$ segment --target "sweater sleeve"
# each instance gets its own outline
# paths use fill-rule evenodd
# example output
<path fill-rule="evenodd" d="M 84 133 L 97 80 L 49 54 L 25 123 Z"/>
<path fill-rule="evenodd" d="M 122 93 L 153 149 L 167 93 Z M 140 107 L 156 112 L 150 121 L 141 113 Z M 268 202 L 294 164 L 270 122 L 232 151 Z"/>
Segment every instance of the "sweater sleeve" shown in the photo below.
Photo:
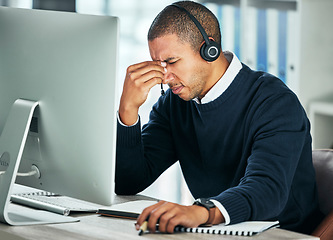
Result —
<path fill-rule="evenodd" d="M 162 173 L 176 161 L 173 145 L 171 137 L 170 125 L 167 120 L 167 115 L 164 110 L 165 106 L 163 107 L 164 97 L 162 97 L 154 106 L 150 114 L 149 122 L 143 126 L 142 131 L 140 120 L 136 125 L 129 127 L 125 127 L 118 122 L 117 131 L 116 166 L 116 173 L 115 177 L 116 185 L 115 190 L 117 194 L 135 194 L 142 191 L 155 181 L 161 173 Z"/>
<path fill-rule="evenodd" d="M 230 216 L 231 223 L 235 223 L 248 220 L 265 220 L 276 218 L 283 210 L 288 200 L 293 180 L 306 142 L 309 147 L 311 143 L 311 138 L 309 134 L 309 124 L 305 113 L 296 96 L 291 93 L 284 93 L 264 100 L 257 108 L 250 124 L 251 138 L 250 142 L 252 142 L 251 153 L 247 160 L 245 172 L 243 177 L 237 186 L 230 188 L 213 198 L 219 201 L 226 209 Z"/>

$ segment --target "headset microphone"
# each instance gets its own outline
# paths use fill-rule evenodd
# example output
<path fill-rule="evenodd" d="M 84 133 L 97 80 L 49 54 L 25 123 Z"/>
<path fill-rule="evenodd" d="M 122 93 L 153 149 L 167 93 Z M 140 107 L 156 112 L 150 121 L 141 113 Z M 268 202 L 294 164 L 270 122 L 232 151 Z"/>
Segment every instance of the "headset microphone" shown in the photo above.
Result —
<path fill-rule="evenodd" d="M 203 59 L 209 62 L 215 61 L 219 56 L 220 54 L 220 48 L 219 44 L 215 42 L 216 41 L 210 39 L 202 26 L 194 16 L 188 11 L 183 7 L 175 3 L 170 5 L 176 7 L 181 10 L 185 12 L 191 19 L 197 27 L 203 37 L 205 42 L 204 43 L 201 47 L 200 50 L 200 54 Z"/>
<path fill-rule="evenodd" d="M 165 91 L 163 89 L 163 83 L 161 83 L 161 95 L 164 96 L 165 95 Z"/>

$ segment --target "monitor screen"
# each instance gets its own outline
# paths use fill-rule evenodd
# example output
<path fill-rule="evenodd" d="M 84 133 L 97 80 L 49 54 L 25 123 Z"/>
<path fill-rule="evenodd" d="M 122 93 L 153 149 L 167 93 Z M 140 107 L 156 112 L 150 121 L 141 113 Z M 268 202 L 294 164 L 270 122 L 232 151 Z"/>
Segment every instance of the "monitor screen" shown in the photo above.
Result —
<path fill-rule="evenodd" d="M 39 172 L 39 176 L 17 177 L 15 182 L 28 186 L 104 205 L 111 205 L 114 194 L 114 174 L 116 130 L 116 77 L 119 30 L 118 23 L 118 18 L 109 16 L 95 16 L 73 13 L 0 7 L 0 129 L 2 146 L 0 146 L 0 171 L 6 173 L 11 163 L 16 160 L 11 152 L 3 146 L 10 148 L 11 139 L 15 134 L 9 131 L 3 132 L 6 125 L 11 125 L 14 132 L 23 125 L 10 119 L 22 119 L 9 116 L 15 101 L 19 99 L 34 101 L 38 105 L 33 109 L 31 122 L 24 145 L 23 155 L 19 151 L 18 156 L 22 155 L 18 172 L 25 173 L 37 168 Z M 1 174 L 0 179 L 0 187 L 4 182 L 7 174 Z"/>

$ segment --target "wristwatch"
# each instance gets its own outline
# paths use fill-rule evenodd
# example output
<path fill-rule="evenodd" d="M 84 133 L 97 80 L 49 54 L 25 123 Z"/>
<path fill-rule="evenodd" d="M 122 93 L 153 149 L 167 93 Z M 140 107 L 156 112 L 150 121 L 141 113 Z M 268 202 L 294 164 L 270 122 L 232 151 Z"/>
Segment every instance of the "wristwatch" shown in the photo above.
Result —
<path fill-rule="evenodd" d="M 215 211 L 216 207 L 214 203 L 207 198 L 200 198 L 194 201 L 193 205 L 196 205 L 204 207 L 208 210 L 209 214 L 209 217 L 206 223 L 202 224 L 204 225 L 208 225 L 212 224 L 213 221 L 215 216 Z"/>

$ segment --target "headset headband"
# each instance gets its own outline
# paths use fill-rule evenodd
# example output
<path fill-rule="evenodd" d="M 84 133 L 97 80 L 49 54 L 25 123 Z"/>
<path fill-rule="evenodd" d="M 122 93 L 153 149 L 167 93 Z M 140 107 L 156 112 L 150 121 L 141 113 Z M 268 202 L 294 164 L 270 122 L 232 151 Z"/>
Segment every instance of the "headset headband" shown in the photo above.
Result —
<path fill-rule="evenodd" d="M 209 39 L 207 34 L 202 26 L 196 18 L 187 10 L 183 7 L 175 3 L 170 5 L 173 6 L 174 6 L 180 9 L 181 10 L 183 10 L 191 19 L 197 27 L 202 35 L 204 39 L 204 40 L 208 45 L 209 43 Z"/>

